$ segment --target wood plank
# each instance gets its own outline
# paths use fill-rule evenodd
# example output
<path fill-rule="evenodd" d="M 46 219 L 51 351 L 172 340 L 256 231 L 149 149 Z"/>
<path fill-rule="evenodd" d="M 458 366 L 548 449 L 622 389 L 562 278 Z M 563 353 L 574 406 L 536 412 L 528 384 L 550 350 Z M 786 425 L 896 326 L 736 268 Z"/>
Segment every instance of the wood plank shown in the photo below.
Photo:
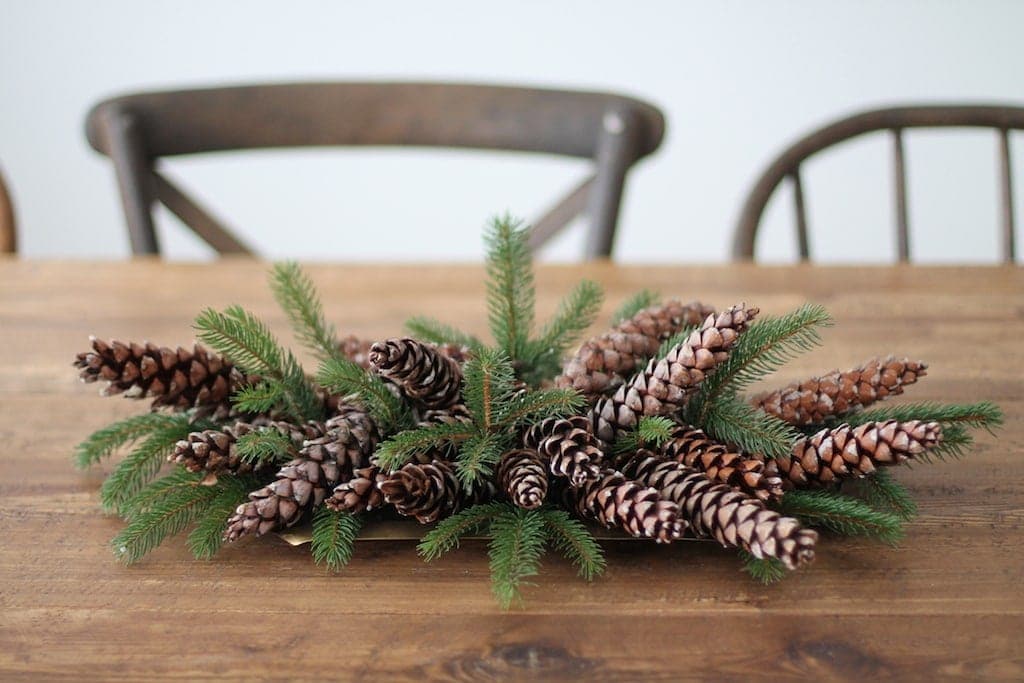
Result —
<path fill-rule="evenodd" d="M 1014 267 L 978 268 L 687 267 L 545 266 L 538 271 L 540 317 L 554 312 L 558 298 L 583 275 L 600 281 L 610 291 L 606 311 L 641 286 L 722 305 L 743 299 L 775 314 L 811 299 L 825 304 L 838 319 L 823 348 L 797 360 L 776 378 L 779 383 L 893 350 L 929 361 L 928 378 L 907 392 L 915 400 L 999 400 L 1008 422 L 998 436 L 980 435 L 978 449 L 963 461 L 900 469 L 896 474 L 916 496 L 922 511 L 899 549 L 851 539 L 823 538 L 816 563 L 778 585 L 761 588 L 740 571 L 734 554 L 709 543 L 653 544 L 606 541 L 610 570 L 592 585 L 576 580 L 571 567 L 550 555 L 523 608 L 505 614 L 492 602 L 484 546 L 474 541 L 438 563 L 423 564 L 409 541 L 363 543 L 351 565 L 335 576 L 313 566 L 306 552 L 275 538 L 242 541 L 209 562 L 192 561 L 181 539 L 172 540 L 135 567 L 118 565 L 107 546 L 121 523 L 99 512 L 97 489 L 111 462 L 85 473 L 71 467 L 70 451 L 91 429 L 140 410 L 131 400 L 96 398 L 94 386 L 79 386 L 69 362 L 91 334 L 175 344 L 191 341 L 190 321 L 201 306 L 240 303 L 261 314 L 290 341 L 262 279 L 267 265 L 238 259 L 200 266 L 142 261 L 103 264 L 0 261 L 0 437 L 5 446 L 0 472 L 0 679 L 212 679 L 495 680 L 749 678 L 1024 678 L 1024 346 L 1024 271 Z M 479 333 L 485 332 L 482 273 L 478 266 L 314 266 L 309 270 L 325 294 L 327 314 L 345 331 L 371 337 L 393 336 L 412 313 L 434 315 Z"/>

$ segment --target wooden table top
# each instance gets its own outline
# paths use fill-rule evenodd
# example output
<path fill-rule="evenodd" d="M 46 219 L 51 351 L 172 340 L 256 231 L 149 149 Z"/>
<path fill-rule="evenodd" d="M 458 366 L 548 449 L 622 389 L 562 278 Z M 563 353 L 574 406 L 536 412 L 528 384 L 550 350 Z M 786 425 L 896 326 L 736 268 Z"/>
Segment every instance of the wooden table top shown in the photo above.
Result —
<path fill-rule="evenodd" d="M 141 408 L 129 400 L 97 398 L 95 387 L 79 385 L 69 362 L 91 335 L 177 344 L 191 341 L 190 321 L 201 307 L 239 303 L 261 314 L 289 341 L 283 316 L 275 309 L 264 281 L 265 265 L 244 260 L 202 264 L 0 262 L 0 565 L 0 680 L 111 677 L 127 680 L 228 678 L 445 680 L 706 678 L 789 677 L 944 677 L 1024 679 L 1024 270 L 1013 268 L 654 267 L 576 266 L 538 268 L 538 316 L 552 313 L 557 299 L 582 275 L 598 280 L 609 290 L 608 311 L 641 286 L 724 306 L 742 300 L 778 314 L 808 299 L 826 305 L 838 321 L 821 349 L 799 359 L 776 378 L 781 383 L 892 351 L 929 361 L 929 377 L 907 391 L 912 400 L 997 401 L 1008 417 L 997 437 L 981 434 L 976 451 L 961 461 L 899 469 L 897 476 L 914 493 L 922 511 L 898 549 L 859 540 L 822 537 L 815 564 L 774 586 L 762 587 L 741 572 L 735 553 L 708 543 L 607 543 L 608 571 L 592 585 L 577 580 L 569 565 L 550 554 L 523 608 L 503 614 L 491 598 L 485 548 L 474 541 L 439 562 L 423 564 L 409 541 L 360 543 L 353 563 L 336 576 L 316 567 L 307 553 L 273 537 L 238 543 L 208 562 L 193 561 L 179 536 L 133 567 L 119 565 L 107 545 L 122 523 L 99 512 L 98 487 L 111 463 L 84 474 L 71 466 L 72 447 L 92 430 Z M 317 266 L 309 268 L 340 331 L 371 337 L 393 336 L 409 314 L 429 314 L 484 333 L 482 269 L 471 266 Z"/>

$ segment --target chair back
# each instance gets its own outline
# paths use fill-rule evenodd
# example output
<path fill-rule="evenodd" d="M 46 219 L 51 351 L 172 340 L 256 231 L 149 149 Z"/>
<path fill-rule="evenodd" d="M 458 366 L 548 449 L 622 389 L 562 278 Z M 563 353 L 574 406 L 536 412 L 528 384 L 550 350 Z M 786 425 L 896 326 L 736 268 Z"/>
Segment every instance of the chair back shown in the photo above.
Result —
<path fill-rule="evenodd" d="M 610 257 L 625 178 L 632 164 L 657 149 L 664 134 L 664 118 L 656 106 L 616 94 L 461 84 L 421 83 L 340 83 L 336 82 L 240 86 L 125 95 L 100 102 L 87 115 L 86 132 L 90 145 L 113 160 L 134 253 L 160 253 L 151 213 L 154 201 L 160 201 L 220 253 L 247 253 L 251 250 L 233 233 L 156 168 L 159 157 L 245 149 L 326 146 L 410 146 L 522 151 L 592 159 L 594 172 L 534 224 L 530 247 L 537 248 L 575 217 L 585 212 L 590 223 L 585 250 L 586 258 Z"/>
<path fill-rule="evenodd" d="M 1015 259 L 1013 196 L 1009 131 L 1024 129 L 1024 107 L 968 105 L 928 105 L 884 108 L 862 112 L 836 121 L 814 131 L 792 144 L 773 160 L 755 183 L 746 198 L 734 233 L 733 258 L 739 260 L 753 260 L 757 232 L 764 209 L 775 190 L 787 177 L 791 180 L 794 200 L 796 232 L 801 260 L 810 260 L 807 219 L 800 170 L 803 162 L 816 153 L 851 138 L 878 131 L 887 131 L 891 134 L 894 171 L 895 221 L 898 260 L 902 262 L 911 260 L 903 131 L 914 128 L 965 127 L 994 128 L 998 141 L 998 161 L 1001 190 L 1001 258 L 1011 264 Z"/>
<path fill-rule="evenodd" d="M 0 253 L 6 253 L 11 254 L 16 253 L 17 249 L 16 229 L 13 202 L 4 180 L 2 172 L 0 174 Z"/>

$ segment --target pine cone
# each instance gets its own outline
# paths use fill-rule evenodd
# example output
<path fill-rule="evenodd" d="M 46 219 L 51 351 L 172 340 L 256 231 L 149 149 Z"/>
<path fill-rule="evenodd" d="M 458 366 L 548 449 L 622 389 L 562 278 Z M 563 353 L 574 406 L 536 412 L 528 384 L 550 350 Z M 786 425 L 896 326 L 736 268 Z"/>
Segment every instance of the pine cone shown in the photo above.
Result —
<path fill-rule="evenodd" d="M 92 350 L 78 354 L 74 365 L 80 369 L 80 379 L 87 383 L 103 380 L 109 382 L 103 393 L 107 395 L 123 394 L 132 398 L 154 397 L 153 407 L 165 406 L 180 409 L 228 403 L 231 393 L 247 381 L 245 376 L 226 359 L 196 344 L 193 349 L 160 347 L 148 342 L 143 345 L 135 343 L 125 344 L 116 340 L 109 343 L 91 336 Z"/>
<path fill-rule="evenodd" d="M 421 523 L 430 523 L 458 511 L 466 503 L 466 497 L 462 492 L 454 471 L 450 464 L 442 460 L 434 460 L 427 464 L 408 463 L 379 482 L 378 487 L 386 502 L 393 505 L 402 516 L 413 516 Z"/>
<path fill-rule="evenodd" d="M 461 402 L 461 388 L 462 374 L 459 364 L 431 346 L 409 338 L 377 342 L 371 348 L 369 358 L 371 366 L 377 373 L 398 385 L 404 395 L 426 409 L 445 409 Z"/>
<path fill-rule="evenodd" d="M 608 527 L 616 526 L 636 537 L 653 538 L 659 543 L 666 543 L 680 538 L 687 525 L 676 503 L 664 498 L 655 489 L 629 479 L 620 472 L 606 469 L 599 478 L 586 481 L 580 487 L 567 489 L 566 495 L 580 516 L 596 520 Z"/>
<path fill-rule="evenodd" d="M 793 569 L 813 559 L 817 532 L 803 528 L 797 520 L 767 509 L 761 501 L 722 484 L 713 482 L 703 473 L 675 462 L 660 460 L 647 451 L 641 450 L 623 466 L 623 474 L 657 490 L 664 499 L 674 501 L 688 520 L 695 534 L 714 538 L 724 546 L 740 547 L 758 558 L 775 558 L 781 560 L 788 568 Z"/>
<path fill-rule="evenodd" d="M 469 423 L 473 420 L 467 407 L 462 403 L 458 403 L 448 408 L 439 410 L 425 410 L 420 413 L 418 423 L 419 426 L 427 426 L 437 424 Z"/>
<path fill-rule="evenodd" d="M 503 454 L 497 472 L 497 478 L 501 488 L 515 505 L 528 510 L 539 508 L 544 502 L 548 487 L 548 479 L 545 464 L 536 451 L 527 449 L 516 449 Z"/>
<path fill-rule="evenodd" d="M 756 308 L 747 309 L 742 303 L 716 315 L 712 315 L 681 344 L 672 349 L 663 359 L 652 359 L 644 370 L 636 375 L 631 382 L 620 387 L 613 397 L 600 399 L 591 410 L 590 415 L 593 433 L 604 442 L 613 443 L 621 431 L 635 428 L 641 416 L 667 415 L 680 410 L 706 376 L 727 359 L 729 351 L 758 312 Z"/>
<path fill-rule="evenodd" d="M 360 338 L 353 335 L 349 335 L 339 341 L 338 346 L 340 351 L 343 356 L 365 370 L 370 370 L 369 354 L 372 342 Z"/>
<path fill-rule="evenodd" d="M 672 431 L 671 438 L 661 447 L 661 456 L 703 472 L 711 479 L 753 495 L 763 501 L 778 500 L 783 494 L 782 481 L 776 472 L 766 471 L 765 463 L 761 460 L 750 457 L 708 437 L 702 430 L 686 426 L 679 426 Z"/>
<path fill-rule="evenodd" d="M 547 460 L 552 474 L 567 477 L 573 486 L 577 486 L 586 481 L 600 476 L 600 464 L 605 458 L 593 435 L 588 431 L 586 418 L 578 415 L 568 418 L 548 418 L 532 426 L 524 435 L 523 441 L 526 448 L 537 450 L 542 458 Z"/>
<path fill-rule="evenodd" d="M 827 417 L 838 416 L 882 400 L 890 396 L 902 394 L 904 386 L 915 383 L 919 377 L 926 375 L 927 365 L 923 362 L 890 356 L 883 358 L 875 358 L 854 369 L 844 372 L 836 370 L 823 376 L 792 384 L 782 389 L 767 393 L 752 399 L 752 405 L 793 425 L 822 424 Z"/>
<path fill-rule="evenodd" d="M 325 500 L 325 504 L 332 509 L 338 511 L 346 511 L 353 514 L 373 510 L 380 507 L 384 502 L 384 497 L 377 486 L 388 477 L 376 464 L 363 468 L 357 469 L 351 479 L 340 484 L 334 489 L 333 495 Z"/>
<path fill-rule="evenodd" d="M 586 396 L 591 403 L 604 394 L 616 388 L 635 373 L 639 364 L 654 356 L 662 343 L 687 327 L 699 325 L 708 316 L 714 313 L 713 308 L 697 302 L 684 305 L 677 301 L 671 301 L 665 304 L 644 309 L 631 318 L 620 323 L 603 335 L 588 340 L 564 366 L 563 373 L 554 381 L 557 387 L 572 387 Z"/>
<path fill-rule="evenodd" d="M 350 407 L 325 423 L 327 430 L 325 436 L 305 443 L 298 457 L 281 468 L 275 481 L 260 489 L 249 494 L 250 501 L 239 506 L 235 514 L 228 522 L 225 537 L 232 541 L 245 534 L 262 535 L 276 529 L 293 526 L 308 512 L 320 505 L 326 496 L 340 481 L 352 479 L 355 470 L 366 466 L 379 438 L 376 427 L 366 413 Z"/>
<path fill-rule="evenodd" d="M 864 476 L 874 471 L 877 466 L 897 464 L 918 455 L 942 442 L 942 431 L 939 423 L 913 420 L 905 422 L 890 420 L 883 422 L 871 422 L 855 427 L 844 424 L 831 429 L 824 429 L 812 436 L 799 440 L 794 446 L 791 456 L 780 457 L 773 460 L 779 471 L 787 479 L 787 483 L 800 487 L 812 484 L 827 484 L 841 478 Z"/>
<path fill-rule="evenodd" d="M 274 429 L 281 434 L 290 438 L 297 449 L 301 447 L 304 441 L 324 436 L 325 424 L 310 421 L 303 425 L 296 425 L 281 421 L 273 421 L 263 425 L 246 422 L 238 422 L 230 426 L 190 433 L 185 440 L 178 441 L 167 460 L 183 465 L 190 472 L 207 471 L 210 483 L 215 481 L 217 475 L 229 472 L 236 474 L 243 474 L 253 471 L 253 465 L 243 461 L 236 451 L 235 445 L 239 437 L 259 429 Z"/>

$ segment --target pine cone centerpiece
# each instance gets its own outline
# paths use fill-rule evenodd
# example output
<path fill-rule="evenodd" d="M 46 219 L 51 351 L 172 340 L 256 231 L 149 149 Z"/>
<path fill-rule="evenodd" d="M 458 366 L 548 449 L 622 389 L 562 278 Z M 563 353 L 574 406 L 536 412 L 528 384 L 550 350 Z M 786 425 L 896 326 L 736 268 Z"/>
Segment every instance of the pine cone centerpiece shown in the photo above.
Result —
<path fill-rule="evenodd" d="M 326 436 L 306 442 L 296 458 L 281 468 L 275 481 L 249 494 L 250 501 L 239 506 L 235 514 L 228 522 L 225 537 L 232 541 L 245 534 L 262 535 L 274 530 L 293 526 L 308 512 L 322 503 L 328 494 L 340 481 L 352 478 L 355 470 L 366 465 L 379 439 L 376 426 L 365 412 L 349 407 L 326 423 Z"/>
<path fill-rule="evenodd" d="M 758 558 L 773 558 L 781 560 L 788 568 L 793 569 L 813 559 L 817 533 L 804 527 L 795 519 L 786 517 L 766 508 L 762 502 L 723 484 L 713 482 L 702 473 L 675 462 L 660 460 L 648 451 L 640 451 L 623 463 L 622 471 L 624 475 L 658 491 L 664 499 L 675 502 L 686 516 L 694 532 L 699 535 L 714 538 L 724 546 L 740 547 Z"/>
<path fill-rule="evenodd" d="M 562 374 L 554 380 L 557 387 L 572 387 L 584 394 L 592 404 L 602 395 L 614 389 L 635 373 L 639 364 L 654 356 L 662 343 L 688 327 L 700 325 L 703 320 L 714 313 L 714 309 L 698 302 L 683 304 L 677 301 L 671 301 L 663 305 L 649 307 L 617 325 L 609 332 L 585 342 L 573 357 L 566 362 Z"/>
<path fill-rule="evenodd" d="M 379 374 L 395 383 L 404 395 L 426 409 L 433 410 L 445 409 L 461 402 L 461 389 L 462 373 L 459 364 L 433 347 L 413 339 L 403 338 L 378 342 L 372 345 L 369 356 L 370 365 Z"/>
<path fill-rule="evenodd" d="M 270 421 L 264 425 L 240 422 L 218 429 L 190 433 L 186 439 L 178 441 L 168 460 L 182 465 L 190 472 L 206 471 L 215 480 L 216 476 L 228 472 L 235 474 L 245 474 L 253 471 L 253 465 L 242 460 L 235 447 L 239 437 L 261 429 L 273 429 L 282 435 L 290 438 L 297 449 L 307 440 L 324 436 L 325 425 L 317 422 L 308 422 L 302 426 L 280 421 Z"/>
<path fill-rule="evenodd" d="M 870 422 L 854 427 L 844 424 L 832 429 L 824 429 L 812 436 L 800 440 L 794 446 L 792 456 L 776 458 L 774 463 L 790 485 L 829 484 L 841 478 L 862 476 L 872 473 L 878 466 L 893 465 L 915 457 L 939 444 L 942 438 L 942 427 L 936 422 L 890 420 L 883 422 Z"/>
<path fill-rule="evenodd" d="M 679 426 L 672 431 L 671 437 L 662 447 L 660 452 L 663 457 L 704 472 L 711 480 L 726 484 L 755 496 L 762 501 L 777 500 L 783 495 L 782 481 L 775 471 L 768 471 L 763 460 L 748 456 L 712 439 L 701 430 L 686 426 Z"/>
<path fill-rule="evenodd" d="M 132 398 L 153 397 L 153 406 L 180 409 L 226 403 L 232 392 L 248 380 L 230 361 L 196 344 L 193 349 L 161 347 L 151 343 L 123 343 L 116 340 L 109 342 L 91 336 L 91 350 L 77 355 L 74 365 L 80 369 L 80 379 L 87 383 L 103 380 L 108 382 L 104 395 L 124 394 Z"/>
<path fill-rule="evenodd" d="M 620 432 L 635 428 L 642 416 L 668 415 L 681 409 L 705 377 L 728 358 L 728 353 L 752 319 L 757 315 L 758 309 L 739 304 L 717 315 L 712 315 L 681 344 L 672 349 L 664 358 L 651 360 L 645 370 L 637 374 L 631 382 L 619 388 L 613 397 L 599 400 L 590 413 L 594 434 L 603 441 L 610 443 L 615 441 Z"/>
<path fill-rule="evenodd" d="M 547 469 L 544 462 L 535 450 L 525 449 L 515 449 L 504 454 L 498 466 L 497 477 L 500 487 L 516 506 L 526 509 L 535 509 L 540 507 L 546 498 L 548 487 Z"/>
<path fill-rule="evenodd" d="M 836 370 L 823 376 L 792 384 L 784 388 L 764 394 L 751 400 L 752 404 L 768 413 L 794 425 L 806 425 L 821 424 L 829 417 L 842 415 L 895 395 L 903 394 L 904 386 L 913 384 L 926 374 L 927 365 L 923 362 L 889 356 L 885 358 L 875 358 L 856 368 L 843 372 Z"/>

